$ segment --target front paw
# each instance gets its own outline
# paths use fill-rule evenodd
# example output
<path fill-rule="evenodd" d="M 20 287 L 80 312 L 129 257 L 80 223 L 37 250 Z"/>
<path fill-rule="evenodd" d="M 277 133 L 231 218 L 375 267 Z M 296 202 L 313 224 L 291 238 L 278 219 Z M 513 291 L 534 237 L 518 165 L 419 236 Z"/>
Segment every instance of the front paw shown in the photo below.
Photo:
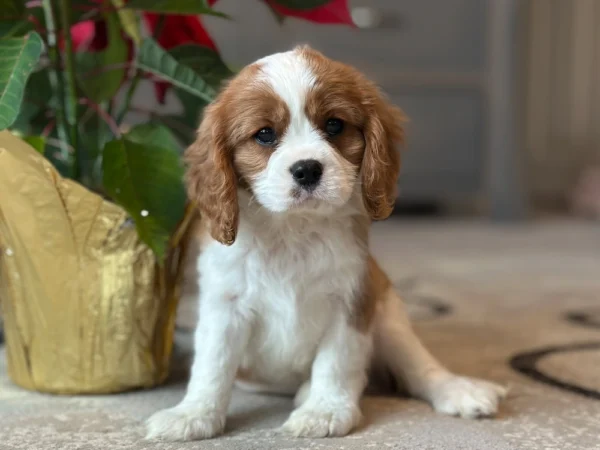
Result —
<path fill-rule="evenodd" d="M 507 389 L 496 384 L 482 380 L 452 375 L 444 379 L 437 381 L 434 385 L 429 396 L 433 407 L 438 412 L 470 419 L 484 417 L 494 416 L 498 410 L 499 401 L 506 396 Z"/>
<path fill-rule="evenodd" d="M 360 411 L 357 405 L 318 405 L 305 404 L 294 411 L 282 427 L 282 431 L 296 437 L 305 437 L 316 438 L 340 436 L 345 436 L 360 422 L 361 416 Z"/>
<path fill-rule="evenodd" d="M 223 431 L 225 423 L 225 416 L 212 410 L 206 410 L 202 408 L 190 406 L 182 406 L 180 405 L 173 408 L 160 411 L 151 416 L 147 421 L 147 439 L 152 439 L 172 441 L 185 441 L 211 438 L 219 434 Z"/>

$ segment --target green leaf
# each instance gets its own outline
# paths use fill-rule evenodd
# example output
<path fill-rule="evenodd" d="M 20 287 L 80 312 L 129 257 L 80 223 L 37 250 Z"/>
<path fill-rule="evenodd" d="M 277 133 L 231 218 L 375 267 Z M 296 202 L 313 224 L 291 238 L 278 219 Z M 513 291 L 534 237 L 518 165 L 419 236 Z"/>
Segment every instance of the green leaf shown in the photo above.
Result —
<path fill-rule="evenodd" d="M 128 61 L 128 51 L 126 43 L 122 38 L 119 20 L 117 14 L 106 14 L 105 18 L 107 29 L 108 45 L 106 49 L 100 52 L 84 52 L 76 53 L 77 69 L 77 76 L 78 82 L 84 92 L 93 102 L 98 103 L 110 99 L 115 96 L 123 81 L 126 69 L 122 66 Z"/>
<path fill-rule="evenodd" d="M 183 182 L 183 166 L 176 150 L 159 146 L 143 145 L 124 138 L 110 142 L 105 146 L 103 157 L 104 187 L 113 199 L 127 211 L 135 221 L 139 236 L 154 252 L 161 262 L 165 255 L 169 239 L 183 216 L 186 202 L 186 198 Z"/>
<path fill-rule="evenodd" d="M 160 116 L 160 119 L 166 124 L 186 147 L 195 139 L 196 133 L 200 122 L 202 111 L 209 103 L 199 99 L 188 92 L 175 87 L 174 92 L 179 99 L 183 107 L 183 113 L 176 116 Z"/>
<path fill-rule="evenodd" d="M 149 123 L 134 126 L 126 135 L 127 140 L 136 143 L 143 145 L 149 145 L 179 150 L 181 146 L 171 131 L 166 127 Z"/>
<path fill-rule="evenodd" d="M 151 119 L 154 124 L 161 126 L 163 125 L 169 127 L 169 128 L 180 144 L 181 152 L 191 144 L 195 138 L 196 134 L 196 128 L 190 128 L 181 121 L 181 116 L 177 115 L 154 115 Z"/>
<path fill-rule="evenodd" d="M 183 122 L 194 129 L 198 128 L 200 118 L 200 114 L 202 111 L 209 103 L 200 99 L 186 91 L 176 88 L 174 92 L 181 102 L 184 110 L 182 118 Z"/>
<path fill-rule="evenodd" d="M 80 139 L 78 146 L 80 164 L 82 175 L 81 177 L 85 184 L 91 187 L 93 190 L 100 191 L 102 186 L 102 152 L 107 142 L 114 139 L 113 133 L 107 123 L 99 116 L 95 110 L 89 108 L 79 115 L 78 127 Z M 106 105 L 100 104 L 100 108 L 105 109 Z"/>
<path fill-rule="evenodd" d="M 23 36 L 32 31 L 33 31 L 33 27 L 32 23 L 26 20 L 2 20 L 0 23 L 0 38 L 19 37 Z"/>
<path fill-rule="evenodd" d="M 277 4 L 290 9 L 301 10 L 308 10 L 323 6 L 331 2 L 333 0 L 271 0 Z"/>
<path fill-rule="evenodd" d="M 207 4 L 206 0 L 132 0 L 127 3 L 127 8 L 149 12 L 168 14 L 195 15 L 210 15 L 222 17 L 228 17 L 227 15 L 213 9 Z"/>
<path fill-rule="evenodd" d="M 23 16 L 25 11 L 25 0 L 0 0 L 0 17 L 12 19 L 16 19 Z"/>
<path fill-rule="evenodd" d="M 202 100 L 182 89 L 175 87 L 174 92 L 180 101 L 183 107 L 183 113 L 176 115 L 164 115 L 156 116 L 156 118 L 170 128 L 171 130 L 182 143 L 185 148 L 194 141 L 196 137 L 196 133 L 201 119 L 203 109 L 208 105 L 208 102 Z"/>
<path fill-rule="evenodd" d="M 44 154 L 45 150 L 46 142 L 46 138 L 42 136 L 26 136 L 22 138 L 22 139 L 30 145 L 41 154 Z"/>
<path fill-rule="evenodd" d="M 39 59 L 42 49 L 42 41 L 40 37 L 37 33 L 31 33 L 26 36 L 21 38 L 11 38 L 0 40 L 0 130 L 4 129 L 11 125 L 17 117 L 22 101 L 25 84 L 28 78 Z"/>
<path fill-rule="evenodd" d="M 217 52 L 209 48 L 192 44 L 185 44 L 171 49 L 169 52 L 177 61 L 193 69 L 199 76 L 213 87 L 218 87 L 223 80 L 233 75 L 233 73 L 222 60 Z"/>
<path fill-rule="evenodd" d="M 170 83 L 193 94 L 202 99 L 208 102 L 212 101 L 216 95 L 215 90 L 201 77 L 192 69 L 185 65 L 180 63 L 172 56 L 156 43 L 153 39 L 148 38 L 143 41 L 138 53 L 137 66 L 144 71 L 149 72 Z"/>
<path fill-rule="evenodd" d="M 53 94 L 48 77 L 48 70 L 42 69 L 31 74 L 28 79 L 25 87 L 24 96 L 18 116 L 11 126 L 12 130 L 17 129 L 21 131 L 25 134 L 37 134 L 29 131 L 30 126 L 32 121 L 40 116 L 49 108 L 55 108 L 57 105 L 51 102 Z"/>
<path fill-rule="evenodd" d="M 125 3 L 125 0 L 111 0 L 113 6 L 117 9 L 117 13 L 123 29 L 136 45 L 140 44 L 142 39 L 140 29 L 138 18 L 135 11 L 128 9 L 123 8 Z"/>
<path fill-rule="evenodd" d="M 52 99 L 56 94 L 52 89 L 49 78 L 48 68 L 43 68 L 32 73 L 29 77 L 25 87 L 24 98 L 27 101 L 43 106 L 51 102 L 50 107 L 54 108 L 58 107 L 58 103 L 53 103 Z"/>
<path fill-rule="evenodd" d="M 18 116 L 11 126 L 11 130 L 17 130 L 26 135 L 33 135 L 40 134 L 45 126 L 50 122 L 51 118 L 47 117 L 46 113 L 54 110 L 59 107 L 58 99 L 55 92 L 51 88 L 47 70 L 45 68 L 32 73 L 29 77 L 25 87 L 24 98 Z"/>
<path fill-rule="evenodd" d="M 17 131 L 23 135 L 27 135 L 33 133 L 33 122 L 41 119 L 44 108 L 36 104 L 24 100 L 15 121 L 11 124 L 10 129 L 13 131 Z"/>

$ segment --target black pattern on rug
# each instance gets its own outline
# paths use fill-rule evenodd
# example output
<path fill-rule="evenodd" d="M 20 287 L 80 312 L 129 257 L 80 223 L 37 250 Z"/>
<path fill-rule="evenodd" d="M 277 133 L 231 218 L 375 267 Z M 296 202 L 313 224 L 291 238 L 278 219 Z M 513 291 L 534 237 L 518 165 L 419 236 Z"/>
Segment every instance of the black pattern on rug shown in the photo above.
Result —
<path fill-rule="evenodd" d="M 600 309 L 595 309 L 584 311 L 571 311 L 565 314 L 565 318 L 572 323 L 582 326 L 594 328 L 600 330 Z"/>
<path fill-rule="evenodd" d="M 451 314 L 453 310 L 451 305 L 439 297 L 431 295 L 421 294 L 417 292 L 418 279 L 414 277 L 397 281 L 393 284 L 397 291 L 409 310 L 411 320 L 419 321 L 432 320 Z"/>
<path fill-rule="evenodd" d="M 600 400 L 600 391 L 587 388 L 561 380 L 545 373 L 537 367 L 538 362 L 543 358 L 558 353 L 566 353 L 576 351 L 596 351 L 600 350 L 600 341 L 593 341 L 566 345 L 562 346 L 553 346 L 518 354 L 511 358 L 510 365 L 512 369 L 536 381 L 576 394 L 592 399 Z"/>

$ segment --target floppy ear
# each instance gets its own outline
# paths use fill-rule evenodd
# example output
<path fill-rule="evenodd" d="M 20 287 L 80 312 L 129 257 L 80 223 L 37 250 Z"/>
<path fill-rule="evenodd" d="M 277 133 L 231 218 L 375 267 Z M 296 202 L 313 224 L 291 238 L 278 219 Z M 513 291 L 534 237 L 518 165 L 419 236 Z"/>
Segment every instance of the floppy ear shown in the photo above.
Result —
<path fill-rule="evenodd" d="M 374 94 L 369 102 L 369 113 L 364 129 L 364 135 L 366 146 L 362 164 L 362 187 L 363 201 L 367 211 L 373 220 L 381 220 L 387 218 L 391 213 L 395 203 L 397 188 L 397 181 L 400 169 L 400 157 L 398 145 L 403 143 L 404 139 L 403 123 L 405 122 L 405 117 L 401 110 L 390 103 L 378 90 L 374 89 Z"/>
<path fill-rule="evenodd" d="M 184 157 L 187 164 L 186 181 L 188 196 L 191 201 L 195 202 L 203 217 L 207 218 L 210 224 L 210 234 L 216 240 L 226 245 L 232 245 L 236 238 L 239 216 L 239 209 L 237 195 L 237 181 L 233 166 L 231 153 L 228 148 L 223 120 L 219 120 L 219 107 L 216 102 L 206 107 L 203 120 L 198 131 L 196 140 L 186 151 Z"/>

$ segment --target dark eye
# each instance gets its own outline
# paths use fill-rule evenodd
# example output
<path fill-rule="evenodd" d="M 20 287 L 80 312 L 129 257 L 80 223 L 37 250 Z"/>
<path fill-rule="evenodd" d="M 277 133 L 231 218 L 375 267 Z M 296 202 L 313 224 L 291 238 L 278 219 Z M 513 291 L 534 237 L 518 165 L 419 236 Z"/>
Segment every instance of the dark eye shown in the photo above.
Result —
<path fill-rule="evenodd" d="M 326 133 L 330 136 L 335 136 L 341 133 L 344 127 L 344 122 L 339 119 L 333 118 L 327 120 L 325 128 Z"/>
<path fill-rule="evenodd" d="M 275 132 L 272 128 L 266 127 L 260 130 L 255 134 L 255 138 L 258 143 L 262 145 L 269 146 L 273 145 L 277 142 L 277 137 Z"/>

